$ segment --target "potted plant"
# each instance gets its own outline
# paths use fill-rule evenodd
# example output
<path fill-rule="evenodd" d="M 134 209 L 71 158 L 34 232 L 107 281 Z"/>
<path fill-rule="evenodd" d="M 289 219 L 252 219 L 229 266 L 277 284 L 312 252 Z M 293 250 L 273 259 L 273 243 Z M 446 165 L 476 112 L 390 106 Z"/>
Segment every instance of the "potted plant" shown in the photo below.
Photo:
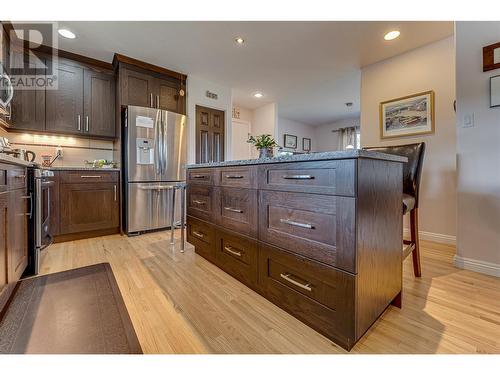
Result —
<path fill-rule="evenodd" d="M 277 147 L 278 145 L 274 139 L 268 134 L 263 134 L 255 137 L 251 135 L 246 142 L 254 145 L 259 151 L 259 158 L 273 157 L 273 147 Z"/>

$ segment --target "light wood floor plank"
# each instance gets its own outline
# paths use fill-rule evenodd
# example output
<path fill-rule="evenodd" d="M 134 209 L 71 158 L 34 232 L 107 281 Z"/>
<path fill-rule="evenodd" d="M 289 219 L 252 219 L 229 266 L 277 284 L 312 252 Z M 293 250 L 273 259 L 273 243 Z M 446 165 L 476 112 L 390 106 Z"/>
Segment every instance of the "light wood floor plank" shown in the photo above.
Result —
<path fill-rule="evenodd" d="M 192 246 L 188 244 L 184 255 L 168 244 L 169 235 L 165 231 L 134 237 L 116 235 L 56 244 L 43 252 L 41 273 L 45 274 L 102 262 L 110 262 L 142 347 L 145 353 L 346 353 L 342 349 L 194 253 Z M 454 247 L 423 241 L 421 250 L 423 274 L 421 279 L 414 278 L 410 256 L 404 263 L 403 309 L 390 306 L 353 349 L 352 353 L 500 353 L 500 279 L 455 268 L 453 264 Z"/>

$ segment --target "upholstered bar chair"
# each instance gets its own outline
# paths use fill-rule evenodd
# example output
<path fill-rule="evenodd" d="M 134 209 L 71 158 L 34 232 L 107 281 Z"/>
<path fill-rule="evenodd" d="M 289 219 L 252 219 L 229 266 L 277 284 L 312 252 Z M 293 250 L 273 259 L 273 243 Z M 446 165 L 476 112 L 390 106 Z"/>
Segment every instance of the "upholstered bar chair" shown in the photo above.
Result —
<path fill-rule="evenodd" d="M 405 247 L 403 251 L 403 261 L 411 252 L 413 259 L 413 263 L 414 273 L 416 277 L 421 277 L 420 253 L 419 249 L 418 218 L 419 191 L 425 148 L 425 142 L 412 144 L 381 147 L 368 147 L 363 149 L 379 152 L 404 156 L 408 158 L 408 162 L 404 164 L 403 169 L 403 203 L 402 201 L 403 214 L 409 213 L 410 217 L 410 240 L 404 240 Z"/>

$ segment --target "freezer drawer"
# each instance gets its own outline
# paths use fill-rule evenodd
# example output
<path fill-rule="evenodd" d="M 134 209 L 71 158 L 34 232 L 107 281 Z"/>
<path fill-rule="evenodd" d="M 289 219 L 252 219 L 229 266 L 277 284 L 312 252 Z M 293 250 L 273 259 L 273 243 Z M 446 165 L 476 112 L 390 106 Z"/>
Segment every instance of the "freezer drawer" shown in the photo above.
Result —
<path fill-rule="evenodd" d="M 172 201 L 173 187 L 177 183 L 173 182 L 156 182 L 154 183 L 129 183 L 127 186 L 128 190 L 127 219 L 127 234 L 170 227 L 171 223 Z M 176 194 L 175 216 L 175 222 L 180 221 L 181 214 L 180 205 L 180 194 Z"/>

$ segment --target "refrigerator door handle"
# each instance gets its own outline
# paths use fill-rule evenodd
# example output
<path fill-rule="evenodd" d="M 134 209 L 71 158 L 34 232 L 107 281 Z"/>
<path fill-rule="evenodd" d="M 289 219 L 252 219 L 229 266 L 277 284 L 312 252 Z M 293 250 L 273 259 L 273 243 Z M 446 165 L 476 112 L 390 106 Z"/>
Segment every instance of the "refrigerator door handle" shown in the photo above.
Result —
<path fill-rule="evenodd" d="M 158 110 L 157 113 L 155 117 L 154 132 L 154 157 L 155 173 L 160 176 L 161 172 L 160 155 L 161 155 L 160 150 L 160 137 L 159 133 L 160 131 L 161 121 L 159 121 L 159 116 L 160 114 Z"/>

